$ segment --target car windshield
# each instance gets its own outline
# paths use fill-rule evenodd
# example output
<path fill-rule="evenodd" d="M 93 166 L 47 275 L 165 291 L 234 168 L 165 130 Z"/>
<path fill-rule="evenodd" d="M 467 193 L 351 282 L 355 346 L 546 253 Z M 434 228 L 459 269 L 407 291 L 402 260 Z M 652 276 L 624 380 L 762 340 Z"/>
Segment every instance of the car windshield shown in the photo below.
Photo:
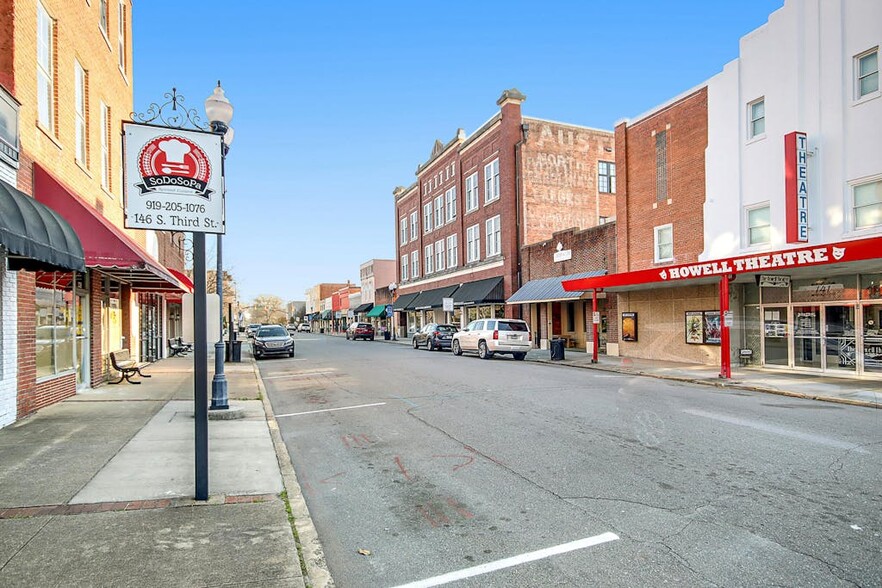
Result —
<path fill-rule="evenodd" d="M 283 336 L 287 336 L 287 331 L 283 328 L 279 326 L 261 327 L 258 332 L 258 337 L 268 337 Z"/>
<path fill-rule="evenodd" d="M 457 332 L 457 328 L 451 325 L 437 325 L 436 330 L 439 332 L 443 332 L 448 333 L 453 332 Z"/>
<path fill-rule="evenodd" d="M 515 322 L 499 321 L 498 326 L 498 330 L 505 331 L 517 331 L 524 332 L 528 331 L 527 323 L 519 322 Z"/>

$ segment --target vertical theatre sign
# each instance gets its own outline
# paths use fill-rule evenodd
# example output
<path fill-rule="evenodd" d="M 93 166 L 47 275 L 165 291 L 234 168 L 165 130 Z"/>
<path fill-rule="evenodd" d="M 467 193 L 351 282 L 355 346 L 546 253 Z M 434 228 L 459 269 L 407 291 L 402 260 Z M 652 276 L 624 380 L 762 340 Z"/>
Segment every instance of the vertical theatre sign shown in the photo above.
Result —
<path fill-rule="evenodd" d="M 222 136 L 212 133 L 126 122 L 123 126 L 123 135 L 126 179 L 125 184 L 125 228 L 221 234 L 225 232 L 222 161 Z"/>
<path fill-rule="evenodd" d="M 786 237 L 788 243 L 808 242 L 808 189 L 807 166 L 807 138 L 804 132 L 792 132 L 784 136 L 785 146 L 785 191 L 786 213 Z"/>

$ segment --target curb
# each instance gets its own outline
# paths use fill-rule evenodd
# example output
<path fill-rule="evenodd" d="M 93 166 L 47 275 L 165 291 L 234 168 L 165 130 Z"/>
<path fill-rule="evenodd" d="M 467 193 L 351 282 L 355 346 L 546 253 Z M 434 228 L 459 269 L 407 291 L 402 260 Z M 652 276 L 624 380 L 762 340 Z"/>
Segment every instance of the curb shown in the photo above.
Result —
<path fill-rule="evenodd" d="M 286 446 L 284 442 L 263 382 L 253 356 L 250 361 L 255 376 L 276 454 L 284 486 L 286 490 L 292 514 L 294 518 L 301 561 L 305 567 L 307 575 L 304 579 L 307 586 L 314 588 L 333 588 L 335 585 L 327 566 L 322 546 L 307 506 Z"/>

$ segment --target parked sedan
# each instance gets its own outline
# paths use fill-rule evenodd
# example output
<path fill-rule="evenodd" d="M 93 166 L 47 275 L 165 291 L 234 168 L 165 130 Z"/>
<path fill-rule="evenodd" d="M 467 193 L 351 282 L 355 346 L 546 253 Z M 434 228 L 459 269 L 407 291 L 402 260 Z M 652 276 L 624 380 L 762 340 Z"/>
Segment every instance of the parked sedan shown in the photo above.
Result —
<path fill-rule="evenodd" d="M 249 324 L 246 328 L 246 336 L 249 338 L 253 338 L 258 330 L 262 325 L 260 324 Z"/>
<path fill-rule="evenodd" d="M 445 324 L 429 323 L 413 335 L 412 341 L 412 345 L 415 350 L 424 345 L 428 351 L 445 349 L 450 349 L 453 336 L 458 330 L 456 326 L 449 324 Z"/>
<path fill-rule="evenodd" d="M 501 319 L 481 319 L 471 322 L 464 330 L 454 334 L 452 344 L 452 352 L 456 355 L 461 355 L 465 351 L 476 351 L 481 359 L 490 359 L 495 354 L 511 354 L 515 360 L 524 360 L 528 351 L 532 348 L 532 337 L 527 323 L 523 320 L 499 318 Z"/>
<path fill-rule="evenodd" d="M 374 327 L 370 323 L 358 322 L 350 324 L 346 331 L 346 340 L 356 340 L 360 338 L 365 340 L 369 340 L 373 341 L 375 337 Z"/>
<path fill-rule="evenodd" d="M 293 339 L 284 327 L 280 325 L 264 325 L 258 329 L 252 341 L 252 349 L 254 357 L 258 360 L 271 355 L 286 355 L 293 358 L 294 354 L 295 343 Z"/>

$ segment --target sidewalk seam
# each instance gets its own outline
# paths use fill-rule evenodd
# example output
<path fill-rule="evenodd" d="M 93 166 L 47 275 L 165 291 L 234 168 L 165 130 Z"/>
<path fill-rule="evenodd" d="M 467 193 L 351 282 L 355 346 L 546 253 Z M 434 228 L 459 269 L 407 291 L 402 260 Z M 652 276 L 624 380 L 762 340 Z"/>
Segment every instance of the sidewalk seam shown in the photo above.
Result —
<path fill-rule="evenodd" d="M 281 475 L 295 524 L 295 538 L 302 564 L 305 565 L 307 575 L 304 579 L 311 588 L 333 588 L 335 585 L 327 566 L 322 546 L 307 506 L 289 454 L 283 439 L 262 379 L 256 364 L 252 357 L 251 362 L 265 412 L 267 423 L 276 453 Z"/>

